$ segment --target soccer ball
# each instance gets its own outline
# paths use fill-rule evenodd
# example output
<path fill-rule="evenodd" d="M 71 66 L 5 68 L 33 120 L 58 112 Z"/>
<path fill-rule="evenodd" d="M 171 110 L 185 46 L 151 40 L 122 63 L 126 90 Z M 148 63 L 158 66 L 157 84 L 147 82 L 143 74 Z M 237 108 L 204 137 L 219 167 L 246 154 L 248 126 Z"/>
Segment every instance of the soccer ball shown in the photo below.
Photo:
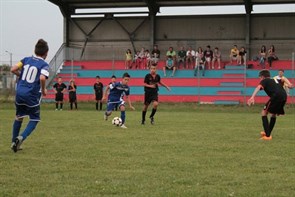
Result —
<path fill-rule="evenodd" d="M 117 126 L 121 126 L 122 124 L 122 119 L 118 117 L 114 117 L 116 118 L 113 118 L 112 123 L 113 125 Z"/>

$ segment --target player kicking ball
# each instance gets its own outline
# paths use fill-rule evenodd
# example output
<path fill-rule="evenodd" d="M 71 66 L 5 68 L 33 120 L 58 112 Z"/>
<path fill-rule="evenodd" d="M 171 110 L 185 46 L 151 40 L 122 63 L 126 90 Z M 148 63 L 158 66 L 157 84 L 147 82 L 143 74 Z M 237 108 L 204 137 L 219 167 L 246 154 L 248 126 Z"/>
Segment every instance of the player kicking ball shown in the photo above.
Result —
<path fill-rule="evenodd" d="M 20 151 L 20 146 L 34 130 L 40 120 L 40 104 L 42 95 L 46 97 L 46 89 L 45 84 L 47 79 L 49 75 L 49 65 L 44 61 L 47 56 L 49 48 L 46 41 L 40 39 L 35 46 L 35 52 L 36 56 L 28 57 L 23 59 L 11 68 L 11 72 L 19 77 L 19 80 L 17 84 L 16 96 L 15 97 L 16 115 L 13 126 L 12 135 L 12 142 L 11 149 L 15 152 Z M 23 132 L 19 135 L 23 120 L 24 116 L 29 116 L 30 120 Z"/>
<path fill-rule="evenodd" d="M 153 108 L 151 113 L 149 117 L 152 125 L 153 123 L 154 125 L 154 116 L 157 110 L 158 104 L 158 91 L 159 89 L 158 84 L 162 85 L 163 86 L 169 91 L 170 91 L 170 88 L 168 86 L 161 82 L 160 74 L 159 76 L 157 73 L 157 65 L 156 63 L 152 63 L 150 67 L 150 73 L 145 76 L 144 83 L 144 93 L 145 91 L 144 98 L 144 105 L 142 113 L 142 120 L 141 124 L 143 125 L 145 124 L 145 120 L 146 114 L 148 107 L 152 102 L 153 104 Z"/>
<path fill-rule="evenodd" d="M 118 106 L 121 112 L 121 116 L 122 122 L 121 128 L 127 129 L 125 128 L 127 128 L 124 123 L 125 123 L 125 117 L 126 119 L 125 112 L 125 101 L 123 100 L 123 96 L 125 96 L 128 101 L 129 107 L 133 110 L 135 110 L 131 103 L 130 96 L 129 98 L 130 89 L 128 85 L 129 79 L 130 81 L 130 76 L 128 73 L 124 73 L 121 82 L 117 82 L 109 84 L 106 88 L 102 100 L 105 101 L 108 93 L 109 92 L 107 104 L 107 109 L 104 115 L 104 119 L 107 120 L 110 115 L 115 107 Z"/>
<path fill-rule="evenodd" d="M 265 130 L 261 132 L 261 139 L 264 140 L 271 140 L 272 138 L 271 133 L 275 125 L 276 121 L 276 116 L 279 115 L 283 115 L 285 114 L 284 110 L 284 106 L 287 100 L 287 96 L 286 92 L 283 88 L 278 82 L 271 78 L 270 77 L 270 72 L 267 70 L 263 70 L 259 72 L 260 83 L 255 89 L 251 97 L 248 101 L 247 103 L 250 107 L 255 102 L 254 98 L 256 95 L 260 90 L 264 90 L 266 93 L 270 98 L 265 105 L 261 113 L 262 117 L 262 124 L 264 129 Z M 271 114 L 270 122 L 269 123 L 267 114 Z"/>

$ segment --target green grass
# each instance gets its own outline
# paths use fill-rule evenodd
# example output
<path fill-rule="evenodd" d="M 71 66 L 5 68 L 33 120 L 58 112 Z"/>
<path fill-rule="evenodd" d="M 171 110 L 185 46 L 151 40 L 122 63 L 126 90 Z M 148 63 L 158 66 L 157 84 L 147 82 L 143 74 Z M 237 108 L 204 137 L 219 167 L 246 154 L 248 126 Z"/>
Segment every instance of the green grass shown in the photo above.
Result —
<path fill-rule="evenodd" d="M 86 103 L 80 104 L 80 111 L 67 111 L 67 104 L 64 111 L 53 111 L 54 104 L 43 104 L 41 114 L 42 120 L 35 131 L 23 144 L 24 150 L 14 153 L 10 149 L 11 128 L 15 112 L 11 103 L 0 103 L 0 196 L 137 196 L 219 196 L 271 196 L 275 197 L 284 196 L 295 196 L 295 166 L 294 147 L 295 136 L 294 132 L 295 122 L 294 108 L 286 107 L 286 116 L 278 117 L 272 141 L 259 141 L 259 132 L 262 131 L 260 113 L 262 106 L 256 106 L 249 108 L 238 106 L 201 106 L 194 104 L 160 104 L 156 117 L 156 124 L 152 126 L 148 123 L 144 126 L 140 125 L 142 104 L 136 104 L 137 111 L 127 111 L 126 130 L 112 126 L 110 122 L 102 120 L 103 112 L 98 112 L 93 110 L 94 105 Z M 119 116 L 119 112 L 114 112 L 113 116 Z"/>

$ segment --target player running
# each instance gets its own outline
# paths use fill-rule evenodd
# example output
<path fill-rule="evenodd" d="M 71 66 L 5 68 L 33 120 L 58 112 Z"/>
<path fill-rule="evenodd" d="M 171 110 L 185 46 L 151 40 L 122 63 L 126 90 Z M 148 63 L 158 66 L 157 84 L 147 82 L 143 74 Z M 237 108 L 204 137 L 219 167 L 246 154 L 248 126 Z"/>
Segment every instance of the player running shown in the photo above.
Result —
<path fill-rule="evenodd" d="M 160 74 L 159 76 L 157 73 L 157 64 L 155 63 L 150 66 L 150 73 L 145 76 L 144 83 L 144 92 L 145 90 L 144 99 L 144 105 L 142 113 L 142 120 L 141 124 L 144 125 L 145 123 L 145 118 L 148 107 L 152 102 L 153 104 L 153 108 L 151 113 L 149 117 L 152 125 L 153 123 L 154 125 L 154 116 L 157 110 L 158 102 L 158 91 L 159 89 L 158 84 L 162 85 L 163 86 L 169 91 L 170 91 L 170 88 L 168 86 L 161 82 Z"/>
<path fill-rule="evenodd" d="M 265 104 L 264 108 L 261 113 L 262 115 L 262 124 L 264 129 L 265 130 L 261 132 L 261 139 L 266 140 L 271 140 L 272 138 L 271 133 L 275 125 L 276 121 L 276 116 L 279 115 L 283 115 L 285 114 L 284 110 L 284 106 L 287 100 L 287 95 L 285 91 L 281 85 L 275 80 L 270 78 L 270 72 L 267 70 L 262 70 L 259 74 L 260 79 L 261 79 L 260 83 L 256 88 L 247 103 L 249 106 L 254 103 L 254 98 L 257 93 L 261 90 L 264 90 L 266 93 L 270 98 L 266 104 Z M 269 112 L 271 114 L 270 123 L 267 116 Z"/>
<path fill-rule="evenodd" d="M 11 147 L 14 152 L 20 151 L 20 146 L 25 139 L 31 134 L 36 127 L 40 119 L 40 104 L 42 95 L 45 96 L 47 91 L 45 86 L 46 80 L 49 75 L 49 65 L 44 61 L 47 56 L 49 48 L 47 42 L 40 38 L 35 46 L 35 52 L 36 56 L 26 57 L 16 64 L 11 68 L 11 72 L 19 77 L 19 81 L 18 81 L 15 99 L 16 115 L 12 131 L 12 143 Z M 19 134 L 22 124 L 23 119 L 25 116 L 29 116 L 30 120 L 22 134 L 20 136 Z"/>
<path fill-rule="evenodd" d="M 111 114 L 116 105 L 118 105 L 121 112 L 121 116 L 122 122 L 121 128 L 127 129 L 125 128 L 127 128 L 124 123 L 125 123 L 125 101 L 123 100 L 123 96 L 125 96 L 128 101 L 129 106 L 132 110 L 136 109 L 132 106 L 131 101 L 129 96 L 130 92 L 130 87 L 129 89 L 128 83 L 130 79 L 130 75 L 128 73 L 124 73 L 122 77 L 122 81 L 109 84 L 106 88 L 103 96 L 102 100 L 105 100 L 109 91 L 108 99 L 107 104 L 107 109 L 104 115 L 104 118 L 106 121 Z"/>

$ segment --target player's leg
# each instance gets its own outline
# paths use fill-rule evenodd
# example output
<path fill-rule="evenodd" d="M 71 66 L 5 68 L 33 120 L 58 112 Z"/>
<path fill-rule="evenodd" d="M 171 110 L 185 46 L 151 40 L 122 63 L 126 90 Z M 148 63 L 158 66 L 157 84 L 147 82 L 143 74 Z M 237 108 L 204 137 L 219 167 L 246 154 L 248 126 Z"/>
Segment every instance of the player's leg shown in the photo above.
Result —
<path fill-rule="evenodd" d="M 270 138 L 270 128 L 268 119 L 267 114 L 268 116 L 268 112 L 266 107 L 265 106 L 261 113 L 262 117 L 262 123 L 264 130 L 265 136 L 261 137 L 264 138 L 262 139 L 267 138 L 265 139 Z M 270 102 L 269 100 L 266 105 L 267 107 Z"/>
<path fill-rule="evenodd" d="M 110 116 L 111 115 L 114 108 L 117 103 L 107 103 L 107 109 L 104 114 L 104 120 L 108 120 L 108 116 Z"/>
<path fill-rule="evenodd" d="M 271 115 L 269 126 L 269 130 L 271 136 L 271 133 L 275 125 L 276 121 L 276 115 L 275 114 L 271 114 Z"/>
<path fill-rule="evenodd" d="M 55 97 L 55 101 L 56 109 L 54 110 L 58 110 L 58 94 L 56 92 Z"/>
<path fill-rule="evenodd" d="M 98 104 L 99 102 L 96 98 L 96 109 L 98 112 Z"/>
<path fill-rule="evenodd" d="M 13 143 L 18 135 L 19 135 L 20 129 L 22 125 L 23 120 L 23 116 L 27 115 L 26 114 L 25 109 L 26 107 L 19 105 L 15 105 L 16 107 L 16 116 L 13 124 L 12 135 L 12 143 Z"/>
<path fill-rule="evenodd" d="M 119 105 L 119 108 L 121 112 L 121 117 L 120 115 L 122 122 L 121 128 L 126 129 L 127 127 L 125 125 L 126 116 L 125 112 L 125 108 L 124 101 Z"/>
<path fill-rule="evenodd" d="M 144 105 L 142 113 L 142 120 L 141 124 L 144 125 L 145 124 L 145 120 L 146 114 L 148 107 L 151 102 L 150 101 L 150 97 L 148 93 L 145 93 L 144 98 Z"/>
<path fill-rule="evenodd" d="M 164 66 L 163 69 L 164 77 L 166 77 L 166 66 Z"/>
<path fill-rule="evenodd" d="M 151 124 L 154 124 L 154 115 L 156 114 L 158 103 L 159 102 L 155 99 L 153 103 L 153 107 L 152 111 L 150 115 Z"/>
<path fill-rule="evenodd" d="M 172 67 L 173 71 L 171 77 L 173 77 L 175 73 L 176 69 L 176 66 L 174 66 Z"/>
<path fill-rule="evenodd" d="M 102 109 L 102 100 L 100 98 L 99 103 L 99 108 L 101 112 Z"/>

